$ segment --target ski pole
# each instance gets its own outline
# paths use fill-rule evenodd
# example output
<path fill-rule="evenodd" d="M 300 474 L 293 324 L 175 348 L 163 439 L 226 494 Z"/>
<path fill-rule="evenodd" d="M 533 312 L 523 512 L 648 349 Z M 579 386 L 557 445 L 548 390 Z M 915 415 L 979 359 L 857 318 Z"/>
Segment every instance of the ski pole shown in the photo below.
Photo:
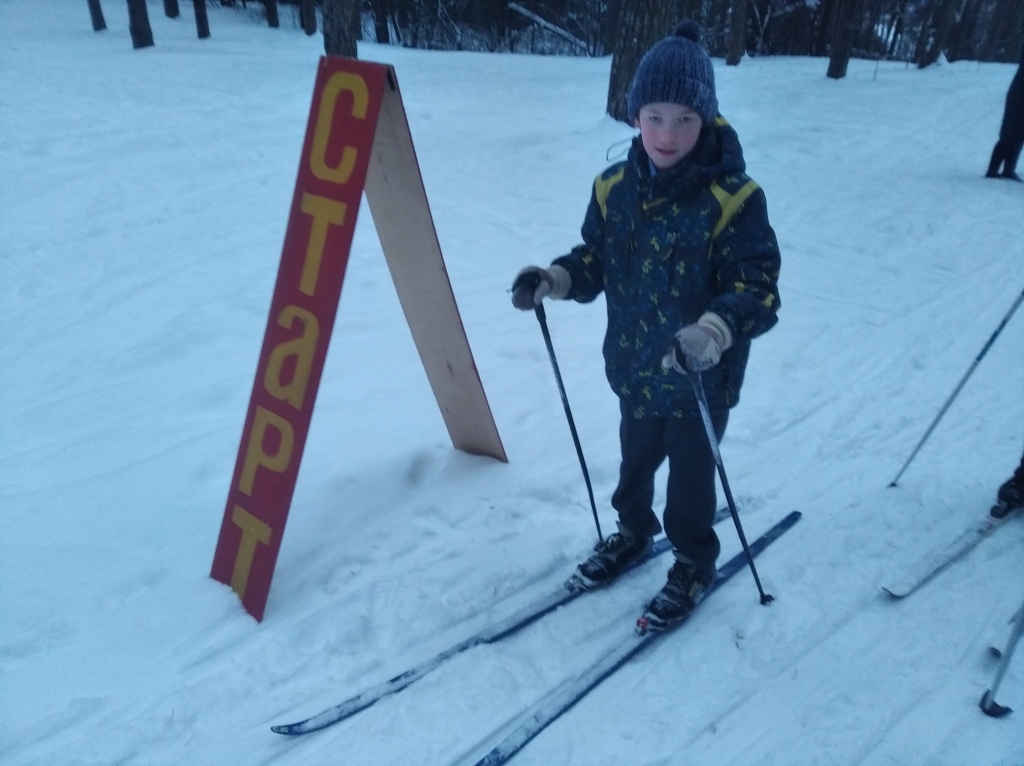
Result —
<path fill-rule="evenodd" d="M 929 437 L 977 367 L 1017 309 L 1024 300 L 1024 290 L 1012 306 L 981 350 L 953 392 L 944 404 L 924 435 L 889 486 L 896 487 L 899 480 L 905 471 Z"/>
<path fill-rule="evenodd" d="M 547 324 L 545 310 L 542 304 L 538 303 L 534 309 L 542 332 L 569 426 L 581 467 L 591 506 L 599 540 L 604 542 L 597 511 L 591 482 L 579 439 L 570 408 L 556 358 Z"/>
<path fill-rule="evenodd" d="M 760 595 L 760 603 L 764 605 L 774 601 L 774 596 L 765 593 L 758 575 L 750 549 L 743 530 L 727 478 L 722 460 L 718 442 L 703 389 L 700 373 L 687 370 L 687 374 L 695 393 L 704 425 L 733 521 Z"/>
<path fill-rule="evenodd" d="M 1011 708 L 998 704 L 995 700 L 995 696 L 1002 681 L 1015 648 L 1024 630 L 1024 606 L 1023 604 L 1015 619 L 1015 623 L 1005 649 L 991 689 L 986 691 L 981 698 L 979 705 L 984 713 L 992 717 L 1003 717 L 1012 712 Z"/>

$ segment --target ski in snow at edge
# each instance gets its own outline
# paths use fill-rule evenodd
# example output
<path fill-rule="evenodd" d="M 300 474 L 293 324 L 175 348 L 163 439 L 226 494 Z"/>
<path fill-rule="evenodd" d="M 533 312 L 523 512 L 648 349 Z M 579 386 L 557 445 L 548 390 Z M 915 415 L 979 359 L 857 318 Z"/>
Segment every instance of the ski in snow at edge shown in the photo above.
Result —
<path fill-rule="evenodd" d="M 1021 508 L 1005 509 L 997 503 L 983 520 L 971 526 L 947 546 L 920 559 L 898 579 L 881 587 L 892 599 L 902 599 L 915 592 L 953 564 L 963 558 L 1009 519 L 1020 514 Z M 1002 516 L 994 515 L 1003 512 Z"/>
<path fill-rule="evenodd" d="M 320 730 L 339 722 L 408 687 L 460 653 L 479 645 L 493 643 L 518 631 L 547 614 L 571 602 L 588 590 L 581 588 L 571 587 L 572 578 L 555 591 L 532 602 L 506 618 L 490 624 L 468 638 L 392 678 L 311 717 L 294 723 L 272 726 L 272 731 L 284 735 L 302 735 Z M 669 541 L 663 537 L 656 541 L 648 556 L 627 568 L 626 573 L 672 549 Z M 717 524 L 730 516 L 728 507 L 717 509 L 713 523 Z"/>

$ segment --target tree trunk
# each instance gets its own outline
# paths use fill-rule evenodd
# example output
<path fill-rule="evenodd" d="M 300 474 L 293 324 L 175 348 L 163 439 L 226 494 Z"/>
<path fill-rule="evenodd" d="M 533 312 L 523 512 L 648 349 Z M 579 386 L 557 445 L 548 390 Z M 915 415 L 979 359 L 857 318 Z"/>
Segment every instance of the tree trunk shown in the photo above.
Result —
<path fill-rule="evenodd" d="M 371 0 L 370 5 L 374 20 L 375 41 L 379 44 L 390 44 L 389 23 L 389 13 L 387 0 Z"/>
<path fill-rule="evenodd" d="M 912 61 L 919 64 L 925 59 L 930 45 L 930 33 L 933 27 L 935 11 L 935 4 L 933 3 L 924 8 L 924 20 L 918 34 Z"/>
<path fill-rule="evenodd" d="M 129 15 L 129 29 L 134 49 L 138 49 L 153 46 L 154 42 L 146 5 L 146 0 L 127 0 Z"/>
<path fill-rule="evenodd" d="M 824 56 L 829 54 L 829 44 L 835 27 L 836 17 L 837 5 L 840 0 L 822 0 L 820 7 L 820 18 L 815 43 L 813 48 L 812 55 L 819 56 Z"/>
<path fill-rule="evenodd" d="M 263 0 L 269 28 L 279 28 L 279 17 L 277 0 Z"/>
<path fill-rule="evenodd" d="M 210 38 L 210 31 L 207 13 L 206 0 L 193 0 L 196 21 L 197 33 L 199 39 Z"/>
<path fill-rule="evenodd" d="M 100 0 L 88 0 L 88 4 L 93 28 L 96 32 L 105 30 L 106 26 L 100 2 Z"/>
<path fill-rule="evenodd" d="M 303 30 L 309 36 L 315 35 L 317 29 L 316 14 L 314 0 L 301 0 L 300 11 L 300 16 Z"/>
<path fill-rule="evenodd" d="M 999 23 L 992 23 L 981 44 L 981 56 L 983 60 L 1010 63 L 1018 61 L 1024 39 L 1024 4 L 1017 0 L 1001 0 L 993 10 L 993 18 L 1000 19 Z"/>
<path fill-rule="evenodd" d="M 903 36 L 904 31 L 905 19 L 904 10 L 898 11 L 892 28 L 891 39 L 887 53 L 888 57 L 892 57 L 897 51 Z"/>
<path fill-rule="evenodd" d="M 169 18 L 178 18 L 180 15 L 178 0 L 163 0 L 165 15 Z"/>
<path fill-rule="evenodd" d="M 924 68 L 936 62 L 945 49 L 951 31 L 955 22 L 959 3 L 959 0 L 938 0 L 938 4 L 932 17 L 932 23 L 927 31 L 927 35 L 930 41 L 927 49 L 923 56 L 918 62 L 919 68 Z"/>
<path fill-rule="evenodd" d="M 827 72 L 827 77 L 834 79 L 841 79 L 846 76 L 855 34 L 859 27 L 860 14 L 863 0 L 839 0 L 836 10 L 835 25 L 831 37 L 829 66 Z"/>
<path fill-rule="evenodd" d="M 979 16 L 980 0 L 967 0 L 958 20 L 954 24 L 950 32 L 947 45 L 947 57 L 951 62 L 963 59 L 977 59 L 977 53 L 974 41 L 975 33 Z"/>
<path fill-rule="evenodd" d="M 675 4 L 664 0 L 630 0 L 619 4 L 617 20 L 613 19 L 610 26 L 613 37 L 613 54 L 607 102 L 607 113 L 617 120 L 629 123 L 627 100 L 634 73 L 642 57 L 653 44 L 662 38 L 671 34 L 677 19 Z"/>
<path fill-rule="evenodd" d="M 607 0 L 606 13 L 604 23 L 602 29 L 603 35 L 601 43 L 606 54 L 613 52 L 617 41 L 617 36 L 620 31 L 625 4 L 625 0 Z"/>
<path fill-rule="evenodd" d="M 357 44 L 360 34 L 360 0 L 323 0 L 323 29 L 325 54 L 357 59 Z"/>
<path fill-rule="evenodd" d="M 1021 46 L 1024 42 L 1024 4 L 1018 0 L 1004 0 L 997 9 L 999 15 L 995 17 L 1005 19 L 1006 28 L 997 31 L 993 29 L 992 38 L 992 56 L 988 59 L 1010 63 L 1020 60 L 1021 52 Z M 1000 26 L 993 24 L 993 28 Z"/>
<path fill-rule="evenodd" d="M 745 52 L 746 21 L 747 15 L 747 4 L 750 0 L 733 0 L 731 10 L 728 50 L 726 65 L 735 66 L 739 64 Z"/>

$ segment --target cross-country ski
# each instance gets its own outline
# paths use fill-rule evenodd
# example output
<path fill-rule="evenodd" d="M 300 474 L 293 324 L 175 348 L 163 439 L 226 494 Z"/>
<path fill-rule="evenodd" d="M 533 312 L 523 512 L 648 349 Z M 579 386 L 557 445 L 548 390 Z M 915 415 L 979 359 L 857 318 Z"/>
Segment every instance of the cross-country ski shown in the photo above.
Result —
<path fill-rule="evenodd" d="M 369 707 L 381 699 L 396 693 L 409 686 L 457 655 L 476 646 L 500 640 L 522 629 L 537 619 L 571 602 L 588 591 L 575 585 L 570 577 L 566 583 L 551 593 L 521 608 L 514 613 L 489 625 L 472 636 L 392 678 L 314 716 L 296 723 L 271 726 L 274 732 L 285 735 L 299 735 L 314 732 L 341 721 Z M 630 571 L 672 549 L 666 538 L 660 538 L 643 560 L 634 563 L 629 567 Z M 715 524 L 729 517 L 729 509 L 720 509 L 716 511 Z"/>
<path fill-rule="evenodd" d="M 894 599 L 903 599 L 918 590 L 948 568 L 965 557 L 995 531 L 1009 520 L 1019 514 L 1019 508 L 1006 509 L 997 504 L 981 521 L 970 527 L 947 545 L 939 550 L 931 552 L 915 562 L 892 581 L 883 585 L 882 589 Z"/>
<path fill-rule="evenodd" d="M 498 766 L 507 762 L 530 741 L 572 707 L 599 684 L 658 639 L 682 626 L 682 621 L 666 630 L 654 631 L 643 629 L 638 625 L 632 627 L 624 626 L 624 638 L 589 667 L 547 695 L 518 717 L 520 721 L 501 741 L 495 744 L 474 766 Z M 803 514 L 794 510 L 750 544 L 750 553 L 756 557 L 795 524 Z M 708 591 L 709 596 L 747 566 L 746 555 L 741 552 L 726 562 L 719 568 L 716 579 Z"/>

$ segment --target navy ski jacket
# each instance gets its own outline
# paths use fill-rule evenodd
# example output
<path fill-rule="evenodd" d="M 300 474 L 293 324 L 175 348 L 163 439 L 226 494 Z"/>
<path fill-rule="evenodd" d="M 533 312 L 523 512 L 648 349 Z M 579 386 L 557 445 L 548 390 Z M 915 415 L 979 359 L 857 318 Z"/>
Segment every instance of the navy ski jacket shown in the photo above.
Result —
<path fill-rule="evenodd" d="M 673 168 L 651 175 L 650 163 L 639 136 L 635 138 L 626 160 L 610 166 L 595 180 L 582 231 L 583 243 L 553 262 L 569 271 L 572 285 L 567 297 L 585 304 L 605 293 L 608 323 L 603 349 L 608 382 L 634 417 L 690 417 L 700 414 L 689 380 L 676 371 L 663 368 L 661 362 L 677 330 L 696 321 L 705 311 L 713 311 L 730 325 L 734 345 L 723 354 L 720 364 L 702 374 L 704 388 L 711 409 L 730 407 L 738 402 L 752 339 L 775 326 L 780 301 L 777 284 L 781 261 L 776 237 L 768 219 L 765 194 L 747 174 L 738 135 L 722 117 L 704 130 L 690 156 Z"/>

